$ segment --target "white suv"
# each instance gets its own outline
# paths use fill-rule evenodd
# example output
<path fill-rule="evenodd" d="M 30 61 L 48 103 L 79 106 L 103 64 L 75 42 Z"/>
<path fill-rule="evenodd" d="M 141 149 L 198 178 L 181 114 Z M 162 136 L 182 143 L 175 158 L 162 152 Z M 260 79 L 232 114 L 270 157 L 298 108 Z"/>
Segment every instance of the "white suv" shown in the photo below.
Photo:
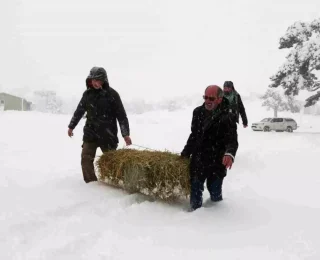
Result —
<path fill-rule="evenodd" d="M 253 123 L 251 127 L 253 131 L 263 131 L 267 132 L 271 131 L 284 132 L 282 131 L 292 132 L 298 128 L 297 124 L 295 120 L 291 118 L 266 118 L 257 123 Z"/>

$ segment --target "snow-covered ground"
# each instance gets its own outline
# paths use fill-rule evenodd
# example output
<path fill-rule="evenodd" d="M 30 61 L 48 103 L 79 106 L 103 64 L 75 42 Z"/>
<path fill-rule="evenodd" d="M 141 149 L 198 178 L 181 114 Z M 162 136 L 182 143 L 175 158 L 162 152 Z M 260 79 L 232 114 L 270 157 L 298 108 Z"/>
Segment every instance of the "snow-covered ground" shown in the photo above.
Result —
<path fill-rule="evenodd" d="M 320 173 L 318 163 L 320 152 L 320 117 L 293 115 L 299 125 L 299 130 L 293 133 L 257 132 L 239 127 L 239 149 L 235 164 L 226 177 L 223 189 L 224 201 L 212 207 L 204 207 L 192 213 L 188 213 L 183 210 L 188 203 L 169 205 L 160 201 L 152 202 L 142 195 L 127 193 L 100 183 L 85 184 L 82 179 L 80 159 L 83 120 L 78 126 L 72 139 L 67 136 L 67 126 L 72 116 L 46 114 L 31 112 L 9 112 L 0 112 L 0 259 L 173 259 L 177 260 L 198 259 L 262 259 L 273 260 L 320 259 Z M 129 115 L 133 143 L 148 148 L 180 152 L 189 136 L 192 108 L 174 112 L 159 111 L 136 115 Z M 272 114 L 259 107 L 258 103 L 253 102 L 246 105 L 250 124 Z M 122 138 L 119 147 L 124 147 Z M 203 197 L 208 198 L 207 190 Z"/>

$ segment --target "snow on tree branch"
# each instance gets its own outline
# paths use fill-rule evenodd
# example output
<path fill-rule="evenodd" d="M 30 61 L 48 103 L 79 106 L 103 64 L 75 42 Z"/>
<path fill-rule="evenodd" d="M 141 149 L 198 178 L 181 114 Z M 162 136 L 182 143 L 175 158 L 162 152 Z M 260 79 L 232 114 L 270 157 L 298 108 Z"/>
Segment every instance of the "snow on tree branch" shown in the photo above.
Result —
<path fill-rule="evenodd" d="M 288 28 L 286 34 L 282 37 L 280 39 L 280 49 L 286 48 L 290 48 L 295 44 L 301 44 L 305 41 L 309 39 L 310 38 L 312 34 L 310 25 L 307 24 L 302 22 L 295 22 L 293 25 Z"/>
<path fill-rule="evenodd" d="M 320 70 L 320 18 L 314 20 L 310 23 L 296 22 L 288 28 L 285 34 L 281 37 L 279 42 L 280 44 L 279 49 L 285 49 L 283 48 L 291 49 L 290 53 L 286 56 L 286 62 L 281 66 L 275 74 L 270 77 L 271 83 L 268 87 L 275 88 L 282 86 L 285 90 L 285 95 L 298 95 L 300 90 L 314 91 L 320 88 L 320 85 L 317 77 L 315 73 Z M 311 104 L 312 103 L 308 102 L 304 105 Z"/>
<path fill-rule="evenodd" d="M 312 106 L 316 104 L 316 102 L 320 100 L 320 91 L 318 91 L 317 94 L 310 96 L 306 101 L 305 107 L 307 107 Z"/>

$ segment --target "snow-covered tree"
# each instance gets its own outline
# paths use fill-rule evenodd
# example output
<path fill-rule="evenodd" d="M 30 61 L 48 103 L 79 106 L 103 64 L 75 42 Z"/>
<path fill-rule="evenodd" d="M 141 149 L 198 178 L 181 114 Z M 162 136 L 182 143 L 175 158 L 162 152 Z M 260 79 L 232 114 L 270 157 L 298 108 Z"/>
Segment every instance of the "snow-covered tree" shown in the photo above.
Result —
<path fill-rule="evenodd" d="M 34 93 L 35 99 L 34 97 L 35 101 L 36 110 L 43 112 L 56 113 L 61 113 L 62 101 L 61 99 L 57 97 L 56 92 L 52 91 L 42 90 L 40 91 L 35 91 Z"/>
<path fill-rule="evenodd" d="M 307 90 L 311 92 L 320 89 L 320 82 L 316 74 L 320 69 L 320 18 L 318 18 L 309 23 L 301 22 L 296 22 L 288 28 L 285 34 L 280 39 L 280 44 L 279 49 L 292 49 L 286 57 L 286 61 L 271 78 L 272 83 L 268 86 L 275 88 L 282 86 L 285 90 L 285 95 L 298 95 L 300 90 Z M 320 98 L 320 91 L 319 91 L 307 99 L 305 106 L 306 107 L 314 105 Z"/>
<path fill-rule="evenodd" d="M 298 103 L 294 98 L 292 95 L 288 96 L 286 96 L 279 91 L 272 89 L 267 89 L 266 93 L 260 98 L 263 100 L 262 106 L 266 106 L 268 110 L 272 109 L 274 112 L 274 117 L 278 117 L 278 112 L 285 111 L 290 111 L 294 113 L 300 111 L 300 107 Z"/>
<path fill-rule="evenodd" d="M 293 95 L 285 95 L 284 98 L 288 105 L 289 111 L 293 113 L 299 113 L 301 109 L 301 105 L 302 106 L 298 100 L 297 101 Z"/>

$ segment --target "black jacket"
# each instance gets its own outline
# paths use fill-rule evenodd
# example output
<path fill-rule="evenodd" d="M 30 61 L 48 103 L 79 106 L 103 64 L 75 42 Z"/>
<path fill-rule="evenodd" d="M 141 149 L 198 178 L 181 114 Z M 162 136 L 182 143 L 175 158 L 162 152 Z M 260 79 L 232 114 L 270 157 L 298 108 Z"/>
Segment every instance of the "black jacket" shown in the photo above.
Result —
<path fill-rule="evenodd" d="M 129 124 L 127 116 L 119 94 L 114 89 L 110 87 L 106 80 L 103 85 L 102 89 L 97 90 L 87 85 L 87 89 L 83 94 L 81 101 L 80 101 L 68 127 L 71 129 L 75 128 L 80 120 L 86 112 L 86 122 L 84 129 L 83 142 L 95 142 L 101 146 L 110 146 L 114 148 L 116 147 L 119 141 L 117 135 L 118 134 L 117 121 L 118 120 L 122 136 L 129 136 L 130 134 Z"/>
<path fill-rule="evenodd" d="M 231 103 L 229 103 L 229 106 L 230 112 L 234 113 L 235 117 L 237 123 L 239 123 L 239 116 L 241 116 L 242 121 L 243 125 L 248 125 L 248 121 L 244 105 L 243 104 L 240 94 L 234 90 L 233 89 L 235 96 L 235 101 Z"/>
<path fill-rule="evenodd" d="M 248 121 L 246 113 L 245 108 L 241 99 L 241 97 L 239 93 L 237 93 L 238 103 L 238 110 L 236 115 L 237 117 L 237 122 L 239 122 L 239 114 L 240 114 L 242 121 L 243 125 L 248 125 Z"/>
<path fill-rule="evenodd" d="M 237 131 L 236 123 L 233 118 L 232 114 L 228 110 L 228 102 L 224 97 L 222 102 L 217 109 L 215 114 L 211 115 L 209 111 L 206 110 L 204 104 L 194 109 L 193 114 L 191 128 L 191 133 L 183 150 L 181 156 L 190 157 L 200 156 L 200 161 L 204 164 L 208 163 L 217 165 L 218 167 L 222 167 L 222 160 L 224 155 L 229 154 L 234 160 L 238 148 Z"/>

